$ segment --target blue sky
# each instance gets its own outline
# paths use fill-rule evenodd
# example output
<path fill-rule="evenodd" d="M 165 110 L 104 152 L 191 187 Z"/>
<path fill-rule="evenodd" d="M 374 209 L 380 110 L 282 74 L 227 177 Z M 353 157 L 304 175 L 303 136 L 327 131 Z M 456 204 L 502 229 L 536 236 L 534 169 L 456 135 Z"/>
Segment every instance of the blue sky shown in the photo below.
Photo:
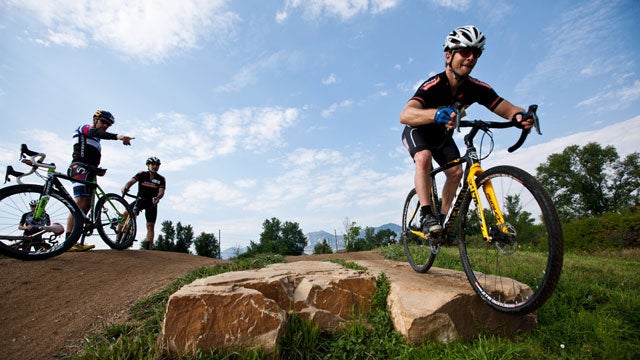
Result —
<path fill-rule="evenodd" d="M 134 173 L 145 168 L 145 158 L 156 155 L 163 161 L 160 171 L 168 180 L 167 194 L 160 204 L 158 224 L 165 219 L 192 225 L 197 235 L 203 231 L 221 235 L 223 249 L 258 241 L 264 220 L 272 217 L 299 223 L 304 232 L 323 230 L 342 233 L 345 216 L 363 226 L 378 226 L 389 222 L 400 223 L 403 200 L 413 184 L 413 165 L 400 142 L 399 113 L 422 80 L 444 69 L 443 39 L 454 26 L 476 24 L 487 35 L 487 46 L 472 75 L 492 85 L 500 95 L 518 105 L 538 104 L 543 136 L 530 136 L 524 147 L 513 155 L 504 150 L 517 139 L 515 130 L 495 131 L 496 150 L 483 166 L 507 163 L 520 166 L 531 172 L 552 153 L 561 152 L 566 146 L 594 141 L 615 146 L 621 156 L 640 150 L 640 25 L 640 1 L 561 1 L 516 2 L 497 0 L 334 0 L 226 1 L 222 0 L 140 1 L 118 0 L 82 1 L 0 0 L 0 165 L 16 164 L 21 142 L 43 152 L 65 172 L 71 156 L 72 132 L 79 125 L 89 123 L 96 108 L 112 111 L 117 121 L 110 131 L 137 137 L 129 148 L 116 141 L 104 141 L 102 166 L 110 170 L 99 182 L 108 192 L 116 192 Z M 491 118 L 492 114 L 478 104 L 469 108 L 469 118 Z"/>

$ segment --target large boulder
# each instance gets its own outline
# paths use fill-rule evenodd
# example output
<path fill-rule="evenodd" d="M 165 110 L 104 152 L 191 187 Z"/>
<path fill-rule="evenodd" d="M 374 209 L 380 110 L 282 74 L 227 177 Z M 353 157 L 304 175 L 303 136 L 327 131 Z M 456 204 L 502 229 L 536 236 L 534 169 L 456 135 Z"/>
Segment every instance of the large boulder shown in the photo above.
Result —
<path fill-rule="evenodd" d="M 367 312 L 375 290 L 375 277 L 383 271 L 392 285 L 387 301 L 393 326 L 411 342 L 419 344 L 428 341 L 449 342 L 458 339 L 470 339 L 483 332 L 505 336 L 510 336 L 532 331 L 538 323 L 535 313 L 522 316 L 509 315 L 494 310 L 482 301 L 472 289 L 463 272 L 436 268 L 425 274 L 415 273 L 407 263 L 388 260 L 354 260 L 368 271 L 350 270 L 331 262 L 304 261 L 272 265 L 259 270 L 232 272 L 197 280 L 170 296 L 164 320 L 162 342 L 169 351 L 179 354 L 193 354 L 197 349 L 226 348 L 252 348 L 261 347 L 268 351 L 274 350 L 292 312 L 315 322 L 324 330 L 333 330 L 352 317 Z M 531 291 L 527 287 L 514 283 L 513 294 Z"/>
<path fill-rule="evenodd" d="M 274 350 L 279 337 L 287 324 L 288 314 L 294 311 L 301 316 L 314 321 L 324 330 L 333 330 L 351 317 L 368 311 L 371 298 L 375 291 L 375 278 L 362 271 L 346 269 L 336 263 L 304 261 L 294 263 L 274 264 L 259 270 L 232 272 L 197 280 L 185 286 L 171 296 L 168 302 L 162 332 L 162 344 L 171 352 L 178 354 L 193 354 L 197 349 L 226 348 L 250 348 L 261 347 L 268 351 Z"/>
<path fill-rule="evenodd" d="M 357 263 L 365 267 L 372 273 L 384 272 L 389 279 L 391 286 L 387 301 L 394 328 L 401 333 L 410 341 L 417 344 L 427 341 L 437 341 L 446 343 L 459 339 L 470 339 L 483 332 L 504 336 L 513 336 L 518 334 L 531 332 L 537 326 L 537 314 L 531 314 L 518 316 L 501 313 L 488 306 L 472 289 L 464 272 L 433 267 L 425 274 L 415 273 L 407 263 L 388 260 L 358 260 Z M 509 291 L 515 293 L 527 293 L 531 291 L 526 285 L 510 282 L 516 286 Z"/>

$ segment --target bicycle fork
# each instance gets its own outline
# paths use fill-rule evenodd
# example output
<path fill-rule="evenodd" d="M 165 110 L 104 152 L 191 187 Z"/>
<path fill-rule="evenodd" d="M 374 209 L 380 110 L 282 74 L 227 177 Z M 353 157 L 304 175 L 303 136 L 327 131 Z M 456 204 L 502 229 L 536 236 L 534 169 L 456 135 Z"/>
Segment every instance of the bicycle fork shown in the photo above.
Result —
<path fill-rule="evenodd" d="M 476 181 L 476 177 L 484 172 L 479 163 L 475 163 L 470 166 L 466 181 L 473 200 L 476 204 L 476 214 L 479 220 L 479 223 L 483 239 L 487 242 L 494 240 L 489 228 L 487 226 L 487 221 L 483 209 L 484 209 Z M 501 210 L 493 185 L 490 180 L 485 180 L 482 190 L 492 212 L 495 217 L 495 223 L 502 233 L 509 234 L 505 219 Z"/>

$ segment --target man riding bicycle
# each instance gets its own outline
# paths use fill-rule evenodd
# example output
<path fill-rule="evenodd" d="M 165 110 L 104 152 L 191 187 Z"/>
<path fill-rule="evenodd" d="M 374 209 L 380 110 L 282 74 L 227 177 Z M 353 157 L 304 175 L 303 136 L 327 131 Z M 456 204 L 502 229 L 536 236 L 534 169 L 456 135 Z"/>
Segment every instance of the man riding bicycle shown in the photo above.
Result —
<path fill-rule="evenodd" d="M 522 123 L 525 129 L 531 128 L 533 123 L 531 119 L 523 120 L 524 109 L 514 105 L 501 97 L 487 84 L 469 76 L 476 64 L 484 49 L 486 38 L 475 26 L 468 25 L 454 29 L 445 39 L 444 47 L 445 57 L 445 71 L 433 76 L 422 83 L 403 109 L 400 115 L 400 122 L 406 125 L 402 135 L 403 144 L 413 158 L 416 168 L 414 177 L 415 187 L 421 207 L 420 213 L 422 232 L 438 233 L 443 230 L 443 224 L 462 176 L 462 166 L 460 165 L 445 170 L 446 179 L 442 192 L 442 201 L 441 214 L 432 214 L 429 190 L 432 186 L 429 174 L 432 169 L 432 159 L 441 165 L 460 157 L 460 152 L 449 131 L 455 127 L 455 118 L 460 115 L 455 113 L 453 107 L 455 103 L 460 103 L 463 110 L 477 101 L 496 114 L 506 119 L 513 119 Z"/>

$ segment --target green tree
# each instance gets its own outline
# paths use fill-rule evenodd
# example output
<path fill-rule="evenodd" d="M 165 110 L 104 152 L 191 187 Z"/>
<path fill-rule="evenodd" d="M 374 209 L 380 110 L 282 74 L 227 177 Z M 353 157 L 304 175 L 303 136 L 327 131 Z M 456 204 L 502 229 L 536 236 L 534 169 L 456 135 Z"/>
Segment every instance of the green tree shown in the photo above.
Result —
<path fill-rule="evenodd" d="M 186 253 L 190 253 L 190 247 L 194 240 L 194 234 L 192 226 L 190 225 L 183 226 L 179 221 L 176 225 L 176 242 L 173 251 L 176 252 Z"/>
<path fill-rule="evenodd" d="M 377 247 L 389 244 L 392 238 L 393 239 L 397 239 L 397 233 L 389 229 L 383 229 L 377 232 L 376 231 L 374 238 L 373 247 Z"/>
<path fill-rule="evenodd" d="M 278 254 L 287 255 L 299 255 L 303 254 L 307 241 L 306 237 L 300 228 L 298 223 L 286 221 L 283 225 L 281 229 L 281 252 Z"/>
<path fill-rule="evenodd" d="M 155 250 L 164 251 L 173 251 L 175 244 L 175 230 L 171 221 L 166 220 L 161 223 L 161 233 L 158 237 L 154 248 Z"/>
<path fill-rule="evenodd" d="M 314 254 L 329 254 L 333 253 L 331 246 L 328 243 L 326 239 L 323 239 L 322 242 L 318 242 L 314 247 Z"/>
<path fill-rule="evenodd" d="M 183 226 L 179 221 L 174 228 L 172 221 L 167 220 L 162 222 L 162 226 L 161 230 L 162 234 L 158 236 L 157 243 L 154 250 L 165 251 L 169 251 L 186 253 L 190 253 L 189 249 L 193 241 L 193 230 L 191 225 Z"/>
<path fill-rule="evenodd" d="M 195 250 L 197 255 L 209 257 L 214 258 L 220 258 L 219 243 L 214 234 L 202 232 L 195 240 L 194 243 Z"/>
<path fill-rule="evenodd" d="M 359 238 L 360 233 L 362 229 L 361 227 L 357 225 L 355 221 L 350 221 L 348 217 L 345 217 L 343 223 L 345 230 L 343 238 L 345 243 L 345 247 L 347 251 L 359 251 L 364 249 L 365 240 L 363 238 Z"/>
<path fill-rule="evenodd" d="M 247 252 L 245 256 L 251 256 L 260 253 L 270 253 L 284 255 L 301 255 L 304 251 L 307 241 L 298 223 L 286 221 L 283 224 L 279 219 L 275 218 L 267 219 L 263 222 L 263 231 L 261 234 L 259 244 L 251 241 Z"/>
<path fill-rule="evenodd" d="M 520 243 L 525 243 L 533 245 L 537 245 L 540 241 L 537 237 L 539 233 L 535 224 L 535 220 L 531 213 L 523 210 L 519 195 L 513 196 L 506 196 L 505 203 L 503 206 L 505 221 L 514 227 L 518 235 L 518 239 Z"/>
<path fill-rule="evenodd" d="M 567 147 L 561 154 L 553 154 L 548 157 L 546 162 L 537 167 L 537 177 L 553 198 L 561 218 L 565 220 L 587 216 L 597 216 L 607 212 L 617 211 L 640 205 L 640 155 L 636 152 L 629 155 L 621 161 L 616 150 L 613 146 L 603 147 L 597 143 L 592 142 L 582 147 L 575 145 Z"/>

